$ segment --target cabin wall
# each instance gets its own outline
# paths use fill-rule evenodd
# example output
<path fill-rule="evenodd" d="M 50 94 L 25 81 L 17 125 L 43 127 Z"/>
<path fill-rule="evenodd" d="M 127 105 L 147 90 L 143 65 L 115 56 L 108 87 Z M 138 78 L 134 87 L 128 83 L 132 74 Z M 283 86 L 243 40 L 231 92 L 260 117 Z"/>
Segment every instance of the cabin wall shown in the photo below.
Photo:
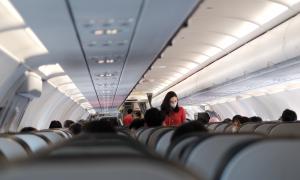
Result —
<path fill-rule="evenodd" d="M 76 121 L 80 119 L 85 115 L 86 111 L 73 101 L 48 83 L 44 81 L 43 86 L 43 91 L 41 97 L 31 101 L 26 111 L 19 128 L 20 129 L 27 126 L 31 126 L 35 127 L 39 129 L 44 129 L 48 128 L 51 121 L 54 120 L 58 120 L 63 123 L 64 121 L 68 119 Z"/>
<path fill-rule="evenodd" d="M 264 121 L 274 120 L 278 120 L 284 110 L 288 108 L 294 110 L 299 116 L 300 112 L 300 89 L 290 90 L 281 92 L 274 94 L 266 94 L 266 95 L 250 97 L 245 99 L 240 99 L 235 101 L 212 105 L 209 107 L 220 115 L 222 119 L 228 118 L 232 118 L 233 116 L 238 114 L 249 117 L 254 116 L 258 116 L 262 117 Z"/>

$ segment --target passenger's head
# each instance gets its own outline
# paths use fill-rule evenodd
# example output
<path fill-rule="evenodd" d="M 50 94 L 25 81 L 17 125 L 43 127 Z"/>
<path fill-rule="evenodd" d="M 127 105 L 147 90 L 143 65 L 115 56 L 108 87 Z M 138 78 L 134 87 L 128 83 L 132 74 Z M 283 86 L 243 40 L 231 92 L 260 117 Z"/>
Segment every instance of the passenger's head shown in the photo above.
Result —
<path fill-rule="evenodd" d="M 64 120 L 64 128 L 69 128 L 73 123 L 74 125 L 74 121 L 70 120 L 66 120 L 65 122 Z"/>
<path fill-rule="evenodd" d="M 254 117 L 250 117 L 250 122 L 262 122 L 262 118 L 257 116 L 252 116 Z"/>
<path fill-rule="evenodd" d="M 142 127 L 144 127 L 145 121 L 142 119 L 137 119 L 133 120 L 129 127 L 129 129 L 134 130 L 136 130 Z"/>
<path fill-rule="evenodd" d="M 51 129 L 58 128 L 62 128 L 62 125 L 60 121 L 54 120 L 55 121 L 51 121 L 49 128 Z"/>
<path fill-rule="evenodd" d="M 198 117 L 197 120 L 204 124 L 207 124 L 209 121 L 210 117 L 208 113 L 206 112 L 201 112 L 203 113 L 198 113 Z"/>
<path fill-rule="evenodd" d="M 289 109 L 285 109 L 282 114 L 281 119 L 282 121 L 287 122 L 292 122 L 297 120 L 297 116 L 296 112 Z"/>
<path fill-rule="evenodd" d="M 134 111 L 132 109 L 128 109 L 127 112 L 127 114 L 130 114 Z"/>
<path fill-rule="evenodd" d="M 101 120 L 97 120 L 91 121 L 85 124 L 84 128 L 84 132 L 89 133 L 114 133 L 116 132 L 112 124 L 109 120 L 110 119 L 102 118 Z"/>
<path fill-rule="evenodd" d="M 161 126 L 164 120 L 164 116 L 163 113 L 156 108 L 151 108 L 147 110 L 144 117 L 145 123 L 147 127 L 152 127 Z"/>
<path fill-rule="evenodd" d="M 22 128 L 20 132 L 24 133 L 25 132 L 30 132 L 38 130 L 37 129 L 33 127 L 25 127 L 23 128 Z"/>
<path fill-rule="evenodd" d="M 231 123 L 233 121 L 229 118 L 227 118 L 222 121 L 225 123 Z"/>
<path fill-rule="evenodd" d="M 208 132 L 207 128 L 199 121 L 191 121 L 193 122 L 186 123 L 177 128 L 173 134 L 171 140 L 171 142 L 173 142 L 185 135 L 190 133 L 201 132 Z"/>
<path fill-rule="evenodd" d="M 82 125 L 79 123 L 75 123 L 71 124 L 71 126 L 69 128 L 69 129 L 72 133 L 72 134 L 76 135 L 80 133 L 82 129 Z"/>
<path fill-rule="evenodd" d="M 161 105 L 161 109 L 164 114 L 169 115 L 171 111 L 178 112 L 179 110 L 178 102 L 178 98 L 176 93 L 172 91 L 171 91 L 167 93 Z"/>

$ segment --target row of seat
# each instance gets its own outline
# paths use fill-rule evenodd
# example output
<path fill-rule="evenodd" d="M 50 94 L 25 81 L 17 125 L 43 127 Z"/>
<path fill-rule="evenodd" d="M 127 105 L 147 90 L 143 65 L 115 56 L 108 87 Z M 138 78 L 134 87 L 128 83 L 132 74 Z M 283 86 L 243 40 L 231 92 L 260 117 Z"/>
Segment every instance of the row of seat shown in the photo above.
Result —
<path fill-rule="evenodd" d="M 273 121 L 269 122 L 252 122 L 246 123 L 241 126 L 238 131 L 240 133 L 257 133 L 274 136 L 300 136 L 300 132 L 299 130 L 300 126 L 300 122 L 296 121 L 297 122 L 284 122 Z M 232 132 L 232 124 L 228 123 L 212 123 L 207 126 L 207 128 L 211 131 L 209 132 L 224 133 L 228 133 Z"/>
<path fill-rule="evenodd" d="M 6 166 L 0 170 L 0 180 L 17 180 L 30 179 L 34 180 L 39 179 L 49 180 L 54 178 L 58 180 L 73 179 L 71 180 L 94 179 L 110 179 L 114 180 L 118 179 L 138 179 L 151 180 L 155 179 L 160 180 L 180 180 L 184 179 L 189 180 L 196 180 L 200 178 L 183 167 L 152 155 L 152 153 L 139 143 L 131 138 L 132 137 L 116 134 L 95 134 L 83 134 L 73 138 L 49 149 L 32 158 L 21 163 L 14 163 L 12 167 Z"/>
<path fill-rule="evenodd" d="M 204 179 L 219 179 L 223 180 L 248 179 L 288 179 L 284 177 L 293 177 L 293 180 L 300 175 L 297 168 L 300 164 L 299 158 L 293 159 L 293 156 L 297 156 L 297 149 L 300 148 L 300 138 L 286 138 L 282 137 L 266 136 L 262 134 L 250 133 L 241 133 L 237 134 L 227 133 L 194 133 L 184 136 L 171 144 L 170 140 L 175 128 L 161 127 L 156 128 L 146 128 L 138 130 L 136 134 L 137 140 L 155 151 L 162 156 L 172 161 L 180 163 Z"/>
<path fill-rule="evenodd" d="M 47 130 L 37 131 L 29 133 L 12 133 L 4 134 L 0 135 L 0 159 L 3 161 L 9 161 L 21 159 L 30 156 L 48 148 L 49 146 L 57 144 L 63 142 L 63 141 L 72 137 L 71 133 L 64 129 L 55 129 L 51 130 Z"/>

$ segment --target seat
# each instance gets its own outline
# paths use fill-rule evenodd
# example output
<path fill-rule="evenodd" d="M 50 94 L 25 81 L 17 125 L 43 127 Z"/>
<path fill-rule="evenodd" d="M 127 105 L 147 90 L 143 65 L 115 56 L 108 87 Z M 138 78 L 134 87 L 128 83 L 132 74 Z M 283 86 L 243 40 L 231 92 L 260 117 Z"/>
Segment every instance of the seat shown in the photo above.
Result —
<path fill-rule="evenodd" d="M 146 129 L 148 128 L 143 128 L 145 127 L 137 129 L 135 133 L 135 137 L 134 138 L 138 139 L 139 135 Z"/>
<path fill-rule="evenodd" d="M 260 123 L 246 123 L 241 126 L 239 130 L 239 133 L 250 133 L 254 132 L 254 130 L 262 123 L 258 122 Z"/>
<path fill-rule="evenodd" d="M 191 133 L 193 134 L 188 134 L 182 137 L 176 141 L 172 143 L 169 147 L 166 155 L 168 159 L 173 161 L 178 162 L 180 161 L 184 152 L 189 145 L 194 144 L 197 140 L 199 143 L 199 139 L 205 140 L 204 139 L 209 137 L 213 135 L 214 134 L 204 133 Z"/>
<path fill-rule="evenodd" d="M 233 125 L 231 124 L 225 128 L 224 133 L 232 133 L 232 129 Z"/>
<path fill-rule="evenodd" d="M 209 124 L 207 128 L 208 128 L 209 131 L 214 132 L 214 131 L 218 125 L 222 124 L 220 123 L 213 123 Z"/>
<path fill-rule="evenodd" d="M 139 138 L 138 136 L 138 141 L 145 145 L 146 145 L 150 136 L 150 134 L 157 128 L 148 128 L 146 129 L 140 133 Z"/>
<path fill-rule="evenodd" d="M 132 155 L 132 154 L 137 155 L 148 155 L 149 153 L 144 146 L 130 138 L 125 136 L 109 133 L 98 134 L 96 133 L 94 134 L 84 134 L 74 138 L 64 143 L 59 146 L 57 146 L 53 149 L 49 149 L 49 151 L 45 153 L 51 156 L 60 156 L 58 157 L 66 156 L 71 157 L 80 155 L 83 156 L 116 155 L 121 154 L 125 156 Z"/>
<path fill-rule="evenodd" d="M 221 123 L 217 126 L 216 127 L 214 131 L 214 132 L 219 133 L 223 133 L 228 126 L 230 126 L 230 124 L 226 123 Z"/>
<path fill-rule="evenodd" d="M 300 135 L 300 123 L 298 122 L 283 122 L 285 123 L 281 123 L 274 126 L 272 128 L 270 131 L 269 135 L 274 136 L 294 136 L 299 137 Z"/>
<path fill-rule="evenodd" d="M 5 159 L 9 161 L 19 159 L 28 157 L 28 156 L 30 152 L 22 144 L 18 142 L 14 139 L 10 137 L 0 137 L 0 150 L 2 153 Z"/>
<path fill-rule="evenodd" d="M 49 131 L 38 131 L 33 133 L 45 136 L 52 144 L 54 144 L 59 143 L 64 141 L 65 139 L 66 138 L 62 138 L 64 137 L 60 135 L 55 132 Z"/>
<path fill-rule="evenodd" d="M 48 147 L 48 143 L 42 138 L 39 136 L 35 134 L 16 134 L 12 135 L 23 140 L 29 147 L 31 151 L 31 152 L 35 153 L 42 150 L 42 149 L 46 149 L 44 148 Z"/>
<path fill-rule="evenodd" d="M 165 127 L 161 127 L 156 129 L 155 129 L 150 136 L 147 144 L 149 148 L 154 149 L 155 149 L 157 143 L 159 139 L 160 138 L 161 138 L 163 134 L 175 128 Z"/>
<path fill-rule="evenodd" d="M 299 148 L 300 150 L 300 143 L 299 139 L 272 139 L 255 143 L 242 150 L 238 153 L 235 156 L 227 165 L 222 174 L 220 179 L 223 180 L 264 180 L 268 180 L 299 179 L 300 173 L 299 169 L 300 163 Z"/>
<path fill-rule="evenodd" d="M 35 180 L 53 180 L 54 177 L 49 174 L 55 174 L 55 180 L 80 180 L 84 179 L 93 180 L 105 179 L 112 180 L 118 180 L 122 179 L 127 180 L 136 180 L 140 179 L 147 180 L 196 180 L 201 179 L 180 166 L 178 166 L 160 159 L 137 156 L 121 156 L 113 157 L 115 156 L 93 158 L 89 158 L 82 156 L 75 158 L 56 158 L 49 160 L 49 159 L 17 164 L 12 169 L 6 169 L 0 173 L 0 180 L 22 180 L 26 179 Z"/>
<path fill-rule="evenodd" d="M 167 152 L 169 146 L 171 142 L 171 138 L 175 130 L 173 129 L 169 131 L 168 131 L 162 135 L 160 139 L 159 139 L 155 148 L 155 151 L 162 156 L 165 156 Z"/>
<path fill-rule="evenodd" d="M 249 144 L 261 139 L 262 135 L 250 134 L 241 134 L 237 135 L 231 134 L 223 134 L 212 136 L 207 138 L 203 141 L 194 144 L 192 148 L 190 148 L 184 153 L 188 156 L 183 157 L 182 161 L 184 162 L 185 166 L 191 170 L 195 173 L 202 176 L 205 179 L 216 179 L 216 177 L 224 167 L 222 166 L 225 160 L 229 160 L 235 153 L 231 151 L 236 147 L 243 145 Z"/>
<path fill-rule="evenodd" d="M 270 122 L 265 122 L 267 123 L 263 123 L 258 126 L 254 131 L 256 133 L 258 133 L 268 135 L 272 128 L 272 127 L 276 125 L 278 123 Z"/>

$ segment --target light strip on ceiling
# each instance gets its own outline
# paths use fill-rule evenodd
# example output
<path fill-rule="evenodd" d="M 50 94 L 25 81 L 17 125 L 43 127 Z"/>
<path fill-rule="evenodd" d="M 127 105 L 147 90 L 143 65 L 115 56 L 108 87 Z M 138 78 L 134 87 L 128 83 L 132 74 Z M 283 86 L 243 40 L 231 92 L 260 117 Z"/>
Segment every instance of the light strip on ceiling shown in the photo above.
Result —
<path fill-rule="evenodd" d="M 0 30 L 0 50 L 1 50 L 8 55 L 14 60 L 21 63 L 28 58 L 39 55 L 48 53 L 47 49 L 40 40 L 34 33 L 31 28 L 27 27 L 22 17 L 10 2 L 9 0 L 0 0 L 0 15 L 1 19 Z"/>
<path fill-rule="evenodd" d="M 74 102 L 79 103 L 79 101 L 81 101 L 80 106 L 84 108 L 84 109 L 91 108 L 93 107 L 91 105 L 84 96 L 73 82 L 70 77 L 66 74 L 65 73 L 62 67 L 58 64 L 51 64 L 49 65 L 45 65 L 41 66 L 38 68 L 41 73 L 47 78 L 50 77 L 48 80 L 49 83 L 56 88 L 65 95 L 74 101 Z M 82 100 L 86 100 L 83 103 Z"/>

